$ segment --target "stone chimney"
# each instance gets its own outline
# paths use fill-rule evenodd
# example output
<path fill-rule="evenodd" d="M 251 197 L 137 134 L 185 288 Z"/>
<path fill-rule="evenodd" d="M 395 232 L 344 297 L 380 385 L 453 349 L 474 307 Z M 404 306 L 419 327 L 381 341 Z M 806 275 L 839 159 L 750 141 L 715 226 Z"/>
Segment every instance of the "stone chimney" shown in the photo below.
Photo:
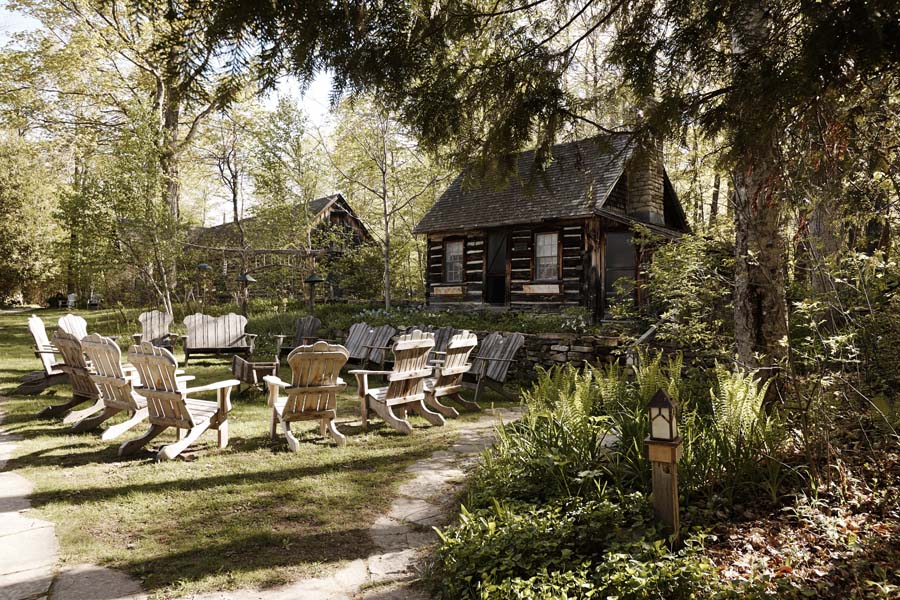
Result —
<path fill-rule="evenodd" d="M 626 205 L 628 214 L 636 219 L 653 224 L 665 225 L 663 194 L 664 185 L 661 143 L 652 143 L 647 145 L 636 148 L 629 162 L 627 169 L 628 198 Z"/>

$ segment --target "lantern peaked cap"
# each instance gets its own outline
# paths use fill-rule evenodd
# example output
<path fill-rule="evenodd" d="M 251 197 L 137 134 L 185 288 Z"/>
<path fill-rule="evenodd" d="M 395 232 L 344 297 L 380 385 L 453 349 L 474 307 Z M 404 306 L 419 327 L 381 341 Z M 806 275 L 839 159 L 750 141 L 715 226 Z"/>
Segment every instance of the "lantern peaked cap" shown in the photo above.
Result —
<path fill-rule="evenodd" d="M 654 395 L 646 406 L 646 408 L 677 408 L 677 402 L 670 397 L 663 389 L 659 389 Z"/>

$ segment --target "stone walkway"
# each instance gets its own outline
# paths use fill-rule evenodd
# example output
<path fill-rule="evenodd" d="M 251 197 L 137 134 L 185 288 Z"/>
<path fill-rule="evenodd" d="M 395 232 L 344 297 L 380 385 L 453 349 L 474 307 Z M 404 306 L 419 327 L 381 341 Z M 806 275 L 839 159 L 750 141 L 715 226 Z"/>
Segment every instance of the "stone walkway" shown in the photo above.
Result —
<path fill-rule="evenodd" d="M 388 513 L 377 520 L 369 532 L 379 552 L 365 559 L 355 560 L 330 575 L 300 581 L 285 587 L 263 590 L 242 590 L 190 596 L 190 600 L 422 600 L 429 597 L 418 583 L 420 558 L 437 537 L 431 527 L 449 522 L 454 515 L 456 496 L 464 477 L 464 471 L 493 440 L 494 426 L 501 420 L 508 422 L 521 416 L 520 409 L 498 409 L 459 430 L 459 438 L 452 446 L 410 466 L 413 478 L 402 485 Z M 0 429 L 0 600 L 145 600 L 146 596 L 136 581 L 117 571 L 89 565 L 70 566 L 57 573 L 58 545 L 52 523 L 29 517 L 31 485 L 24 477 L 3 470 L 18 438 Z"/>

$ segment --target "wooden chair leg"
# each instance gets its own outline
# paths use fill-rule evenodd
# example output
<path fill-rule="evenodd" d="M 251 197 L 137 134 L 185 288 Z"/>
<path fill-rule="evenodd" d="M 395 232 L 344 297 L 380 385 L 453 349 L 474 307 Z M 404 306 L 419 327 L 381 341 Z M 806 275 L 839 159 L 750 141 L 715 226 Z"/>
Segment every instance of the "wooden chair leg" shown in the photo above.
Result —
<path fill-rule="evenodd" d="M 457 410 L 443 404 L 432 394 L 427 394 L 425 398 L 425 405 L 429 408 L 442 415 L 449 418 L 456 418 L 460 415 Z"/>
<path fill-rule="evenodd" d="M 118 453 L 119 456 L 124 456 L 132 453 L 143 447 L 163 432 L 168 427 L 159 425 L 151 425 L 150 429 L 144 435 L 139 438 L 126 442 L 120 446 Z"/>
<path fill-rule="evenodd" d="M 276 410 L 273 405 L 271 416 L 270 429 L 270 438 L 273 442 L 277 436 L 277 428 L 278 416 Z"/>
<path fill-rule="evenodd" d="M 362 397 L 360 401 L 360 407 L 361 419 L 363 431 L 368 431 L 368 397 Z"/>
<path fill-rule="evenodd" d="M 466 400 L 460 393 L 452 395 L 453 400 L 462 406 L 464 409 L 474 411 L 481 411 L 482 409 L 478 403 L 473 401 Z"/>
<path fill-rule="evenodd" d="M 65 416 L 62 423 L 74 423 L 82 420 L 104 409 L 105 405 L 101 399 L 97 399 L 95 403 L 90 408 L 72 412 Z"/>
<path fill-rule="evenodd" d="M 45 418 L 58 417 L 64 415 L 74 407 L 85 402 L 89 399 L 87 398 L 76 396 L 70 400 L 62 404 L 48 406 L 41 410 L 41 411 L 38 415 L 39 418 Z"/>
<path fill-rule="evenodd" d="M 224 449 L 228 446 L 229 440 L 229 424 L 227 418 L 220 421 L 217 427 L 217 433 L 218 449 Z"/>
<path fill-rule="evenodd" d="M 184 438 L 174 443 L 165 446 L 158 452 L 157 457 L 159 461 L 167 460 L 171 460 L 175 458 L 191 444 L 199 438 L 211 425 L 209 421 L 196 426 L 189 430 Z"/>
<path fill-rule="evenodd" d="M 392 408 L 384 404 L 378 402 L 374 402 L 371 407 L 373 411 L 387 423 L 391 427 L 397 431 L 405 435 L 412 433 L 413 429 L 411 425 L 407 420 L 399 418 L 393 411 Z"/>
<path fill-rule="evenodd" d="M 102 423 L 122 411 L 121 409 L 104 406 L 103 410 L 99 414 L 86 417 L 80 420 L 73 425 L 70 430 L 73 432 L 80 432 L 89 431 L 99 427 Z"/>
<path fill-rule="evenodd" d="M 346 436 L 339 432 L 333 418 L 323 419 L 323 430 L 327 430 L 327 434 L 331 437 L 338 446 L 344 446 L 346 443 Z"/>
<path fill-rule="evenodd" d="M 299 442 L 294 435 L 291 429 L 290 424 L 286 422 L 282 422 L 282 428 L 290 451 L 295 453 L 299 452 L 300 446 Z"/>
<path fill-rule="evenodd" d="M 102 440 L 110 440 L 115 438 L 142 422 L 148 418 L 148 408 L 142 408 L 135 412 L 131 418 L 119 424 L 110 427 L 105 430 L 101 437 Z"/>
<path fill-rule="evenodd" d="M 423 400 L 419 400 L 418 402 L 414 402 L 407 405 L 409 411 L 411 411 L 422 417 L 431 424 L 435 426 L 442 426 L 446 423 L 444 417 L 439 413 L 429 410 L 425 405 Z"/>
<path fill-rule="evenodd" d="M 484 389 L 485 383 L 486 378 L 482 376 L 478 378 L 477 384 L 475 389 L 474 402 L 478 403 L 482 395 Z"/>

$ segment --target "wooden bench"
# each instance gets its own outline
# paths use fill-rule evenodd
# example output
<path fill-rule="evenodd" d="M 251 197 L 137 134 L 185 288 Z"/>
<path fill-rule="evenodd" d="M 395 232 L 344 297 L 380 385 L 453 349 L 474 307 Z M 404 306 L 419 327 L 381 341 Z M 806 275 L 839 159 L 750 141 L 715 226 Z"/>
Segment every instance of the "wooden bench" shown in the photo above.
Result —
<path fill-rule="evenodd" d="M 61 359 L 56 359 L 60 351 L 49 341 L 44 323 L 38 316 L 32 315 L 28 320 L 28 328 L 34 342 L 34 354 L 39 360 L 42 366 L 41 370 L 30 372 L 20 378 L 20 384 L 12 393 L 16 395 L 37 395 L 48 387 L 68 382 L 68 377 L 61 367 Z"/>
<path fill-rule="evenodd" d="M 337 395 L 346 388 L 346 384 L 339 376 L 340 370 L 347 362 L 349 354 L 345 347 L 320 341 L 312 345 L 299 346 L 290 353 L 287 359 L 292 371 L 292 383 L 288 384 L 273 374 L 264 378 L 269 390 L 269 404 L 272 408 L 270 431 L 271 439 L 275 439 L 279 423 L 292 452 L 299 452 L 299 443 L 289 427 L 294 421 L 319 420 L 321 436 L 328 435 L 339 445 L 344 445 L 347 439 L 335 427 Z M 279 389 L 285 390 L 288 396 L 279 396 Z"/>
<path fill-rule="evenodd" d="M 427 365 L 427 359 L 434 345 L 434 337 L 432 333 L 426 333 L 416 330 L 411 333 L 400 336 L 393 347 L 394 365 L 392 371 L 354 370 L 349 372 L 357 377 L 363 427 L 367 430 L 370 411 L 374 412 L 390 426 L 402 434 L 412 433 L 412 426 L 406 418 L 408 412 L 417 413 L 433 425 L 444 425 L 444 419 L 441 415 L 430 410 L 424 404 L 425 393 L 424 382 L 432 373 L 432 368 Z M 388 386 L 379 388 L 369 388 L 368 375 L 381 375 L 387 378 Z"/>
<path fill-rule="evenodd" d="M 509 400 L 517 400 L 518 394 L 507 391 L 504 387 L 510 365 L 514 360 L 515 353 L 524 345 L 524 336 L 520 333 L 503 334 L 496 332 L 490 334 L 482 340 L 478 354 L 473 361 L 471 368 L 464 378 L 463 385 L 470 389 L 475 389 L 474 403 L 478 402 L 483 392 L 484 386 L 489 387 Z"/>
<path fill-rule="evenodd" d="M 232 313 L 218 317 L 212 317 L 204 314 L 196 313 L 185 318 L 183 322 L 187 331 L 186 335 L 182 336 L 184 343 L 185 366 L 192 355 L 252 354 L 254 347 L 256 335 L 244 332 L 247 322 L 246 317 Z"/>
<path fill-rule="evenodd" d="M 156 346 L 166 348 L 171 350 L 174 346 L 177 336 L 170 332 L 170 328 L 175 318 L 169 313 L 157 310 L 144 312 L 140 314 L 137 320 L 141 325 L 141 333 L 133 334 L 134 343 L 148 342 Z"/>
<path fill-rule="evenodd" d="M 456 409 L 441 403 L 440 398 L 447 397 L 451 398 L 467 409 L 474 410 L 480 410 L 478 403 L 465 400 L 460 394 L 463 387 L 462 382 L 463 377 L 471 368 L 469 361 L 469 356 L 478 343 L 475 335 L 467 331 L 462 331 L 448 340 L 445 351 L 435 353 L 437 363 L 434 369 L 434 376 L 425 380 L 425 405 L 446 417 L 458 417 L 460 413 Z"/>
<path fill-rule="evenodd" d="M 178 362 L 169 350 L 144 342 L 129 349 L 128 358 L 138 372 L 142 386 L 136 391 L 146 398 L 150 428 L 142 437 L 124 443 L 119 450 L 120 456 L 132 453 L 146 445 L 169 427 L 179 430 L 179 440 L 163 447 L 157 454 L 158 460 L 172 460 L 209 429 L 218 430 L 218 448 L 228 447 L 228 427 L 227 414 L 231 408 L 230 394 L 233 387 L 240 384 L 237 380 L 227 380 L 192 388 L 185 388 L 176 375 Z M 217 402 L 191 398 L 189 395 L 208 391 L 217 391 Z M 181 430 L 187 430 L 186 436 L 181 437 Z"/>
<path fill-rule="evenodd" d="M 283 341 L 291 336 L 285 335 L 278 335 L 274 336 L 276 341 L 276 357 L 289 354 L 293 349 L 297 347 L 311 344 L 315 341 L 315 337 L 322 324 L 321 320 L 311 315 L 309 315 L 296 320 L 295 325 L 295 331 L 290 343 L 285 345 Z"/>

